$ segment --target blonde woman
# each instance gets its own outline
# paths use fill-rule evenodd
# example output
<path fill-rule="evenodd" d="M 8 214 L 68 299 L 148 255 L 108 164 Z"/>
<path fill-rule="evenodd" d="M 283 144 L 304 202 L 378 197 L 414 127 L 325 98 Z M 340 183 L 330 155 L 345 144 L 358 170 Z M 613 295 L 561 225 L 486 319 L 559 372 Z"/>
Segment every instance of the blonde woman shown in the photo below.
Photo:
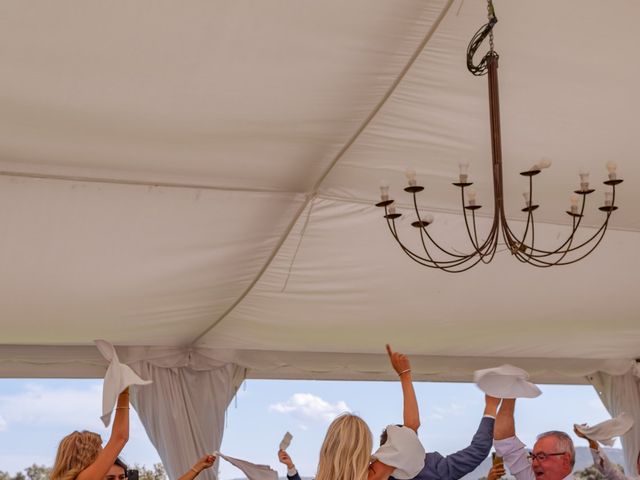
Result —
<path fill-rule="evenodd" d="M 115 412 L 111 436 L 103 449 L 100 435 L 88 431 L 74 432 L 68 435 L 60 442 L 50 480 L 103 480 L 115 462 L 128 440 L 129 434 L 129 393 L 127 389 L 119 395 Z"/>
<path fill-rule="evenodd" d="M 347 413 L 339 416 L 333 421 L 329 427 L 321 448 L 317 472 L 314 480 L 387 480 L 395 468 L 378 461 L 370 462 L 373 443 L 371 431 L 365 422 L 356 415 Z M 410 363 L 406 355 L 395 352 L 387 345 L 387 350 L 392 366 L 401 379 L 404 400 L 403 409 L 404 425 L 417 432 L 420 424 L 418 407 L 412 383 Z M 287 466 L 287 476 L 289 480 L 301 480 L 289 455 L 281 449 L 278 453 L 279 461 Z"/>

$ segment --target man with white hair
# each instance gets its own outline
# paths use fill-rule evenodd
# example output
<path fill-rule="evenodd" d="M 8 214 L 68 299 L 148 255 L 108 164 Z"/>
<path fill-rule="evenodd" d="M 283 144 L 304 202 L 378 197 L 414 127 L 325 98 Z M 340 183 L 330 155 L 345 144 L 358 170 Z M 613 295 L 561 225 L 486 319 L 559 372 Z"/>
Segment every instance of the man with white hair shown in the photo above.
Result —
<path fill-rule="evenodd" d="M 561 480 L 573 478 L 572 472 L 575 462 L 575 450 L 571 437 L 563 431 L 549 431 L 539 435 L 531 453 L 527 452 L 525 445 L 516 436 L 514 419 L 515 399 L 503 399 L 501 408 L 497 415 L 494 430 L 494 446 L 498 455 L 503 457 L 505 464 L 517 480 Z"/>

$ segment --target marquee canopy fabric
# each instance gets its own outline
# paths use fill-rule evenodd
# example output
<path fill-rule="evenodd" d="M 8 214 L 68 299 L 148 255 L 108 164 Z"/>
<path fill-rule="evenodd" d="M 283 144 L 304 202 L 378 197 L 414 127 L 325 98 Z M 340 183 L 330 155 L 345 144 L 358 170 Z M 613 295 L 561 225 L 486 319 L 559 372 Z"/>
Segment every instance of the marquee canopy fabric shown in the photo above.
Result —
<path fill-rule="evenodd" d="M 118 345 L 123 358 L 206 369 L 231 362 L 247 369 L 247 376 L 264 378 L 390 378 L 383 348 L 385 341 L 414 357 L 419 379 L 470 380 L 472 370 L 510 363 L 530 370 L 534 381 L 582 383 L 588 373 L 624 374 L 640 354 L 640 297 L 637 293 L 640 242 L 639 65 L 637 58 L 639 3 L 631 0 L 496 1 L 505 185 L 508 213 L 516 228 L 522 227 L 522 194 L 527 182 L 517 174 L 545 156 L 555 163 L 534 180 L 540 247 L 558 245 L 567 233 L 569 196 L 578 186 L 578 169 L 588 168 L 597 192 L 588 198 L 586 225 L 595 226 L 602 220 L 604 163 L 615 159 L 623 179 L 610 229 L 598 250 L 577 265 L 540 270 L 519 263 L 503 250 L 493 262 L 457 276 L 426 269 L 411 262 L 394 243 L 375 204 L 380 180 L 387 179 L 403 213 L 410 214 L 403 171 L 412 166 L 427 189 L 420 197 L 424 210 L 434 214 L 433 235 L 452 248 L 467 250 L 455 181 L 460 160 L 468 160 L 481 204 L 492 199 L 486 78 L 475 78 L 465 69 L 465 50 L 470 37 L 486 20 L 486 3 L 477 0 L 217 1 L 104 3 L 64 0 L 57 2 L 10 2 L 3 4 L 0 33 L 0 267 L 1 317 L 0 376 L 101 376 L 105 367 L 91 343 L 101 337 Z M 407 217 L 398 224 L 403 238 L 415 235 Z M 487 231 L 489 218 L 481 218 L 481 232 Z"/>

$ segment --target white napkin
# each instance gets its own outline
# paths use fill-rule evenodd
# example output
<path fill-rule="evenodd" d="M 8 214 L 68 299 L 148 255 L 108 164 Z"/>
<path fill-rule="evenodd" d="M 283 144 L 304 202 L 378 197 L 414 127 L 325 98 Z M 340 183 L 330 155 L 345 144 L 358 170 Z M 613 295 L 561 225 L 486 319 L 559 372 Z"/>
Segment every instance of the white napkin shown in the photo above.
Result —
<path fill-rule="evenodd" d="M 425 450 L 420 442 L 416 433 L 408 427 L 395 425 L 390 425 L 386 427 L 387 436 L 387 440 L 385 444 L 380 446 L 377 451 L 373 454 L 373 458 L 389 466 L 396 467 L 391 476 L 397 479 L 402 480 L 412 479 L 418 475 L 424 467 L 425 461 Z"/>
<path fill-rule="evenodd" d="M 214 456 L 219 456 L 238 468 L 244 473 L 248 480 L 278 480 L 278 475 L 276 471 L 272 469 L 267 465 L 260 465 L 224 455 L 218 452 L 214 452 Z"/>
<path fill-rule="evenodd" d="M 631 429 L 634 423 L 632 416 L 624 412 L 614 418 L 603 422 L 602 422 L 590 427 L 586 424 L 574 424 L 574 427 L 590 439 L 597 441 L 606 446 L 613 446 L 615 437 L 621 436 Z"/>
<path fill-rule="evenodd" d="M 128 366 L 120 363 L 117 354 L 113 345 L 106 341 L 102 340 L 95 340 L 96 346 L 105 359 L 110 362 L 104 379 L 103 388 L 102 414 L 101 419 L 107 428 L 111 420 L 111 415 L 116 406 L 118 395 L 128 387 L 132 385 L 146 385 L 152 383 L 152 381 L 142 379 Z"/>
<path fill-rule="evenodd" d="M 287 431 L 279 445 L 279 450 L 286 450 L 289 446 L 293 437 L 291 433 Z"/>
<path fill-rule="evenodd" d="M 529 376 L 526 371 L 517 367 L 506 364 L 498 367 L 474 371 L 474 381 L 479 388 L 485 393 L 496 398 L 533 398 L 538 396 L 542 393 L 536 385 L 528 381 Z"/>

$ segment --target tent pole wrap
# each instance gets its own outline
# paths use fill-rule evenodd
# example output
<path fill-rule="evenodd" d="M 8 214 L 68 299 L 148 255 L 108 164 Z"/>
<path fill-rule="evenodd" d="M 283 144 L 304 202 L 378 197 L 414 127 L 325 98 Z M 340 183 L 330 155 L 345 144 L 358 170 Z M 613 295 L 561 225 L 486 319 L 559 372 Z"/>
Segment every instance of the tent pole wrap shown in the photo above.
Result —
<path fill-rule="evenodd" d="M 133 369 L 145 378 L 153 379 L 153 384 L 133 390 L 131 400 L 151 441 L 160 455 L 163 464 L 170 479 L 175 480 L 185 473 L 201 456 L 219 450 L 222 441 L 226 409 L 245 377 L 246 369 L 230 364 L 212 370 L 196 370 L 190 367 L 163 368 L 144 361 L 139 361 L 131 364 Z M 199 475 L 204 480 L 215 480 L 217 475 L 214 469 L 207 469 Z"/>
<path fill-rule="evenodd" d="M 625 462 L 625 472 L 628 477 L 638 478 L 636 463 L 640 449 L 640 362 L 636 361 L 635 367 L 623 375 L 612 375 L 601 372 L 586 376 L 596 390 L 606 408 L 613 417 L 625 412 L 632 416 L 634 420 L 634 425 L 626 434 L 621 437 Z"/>

